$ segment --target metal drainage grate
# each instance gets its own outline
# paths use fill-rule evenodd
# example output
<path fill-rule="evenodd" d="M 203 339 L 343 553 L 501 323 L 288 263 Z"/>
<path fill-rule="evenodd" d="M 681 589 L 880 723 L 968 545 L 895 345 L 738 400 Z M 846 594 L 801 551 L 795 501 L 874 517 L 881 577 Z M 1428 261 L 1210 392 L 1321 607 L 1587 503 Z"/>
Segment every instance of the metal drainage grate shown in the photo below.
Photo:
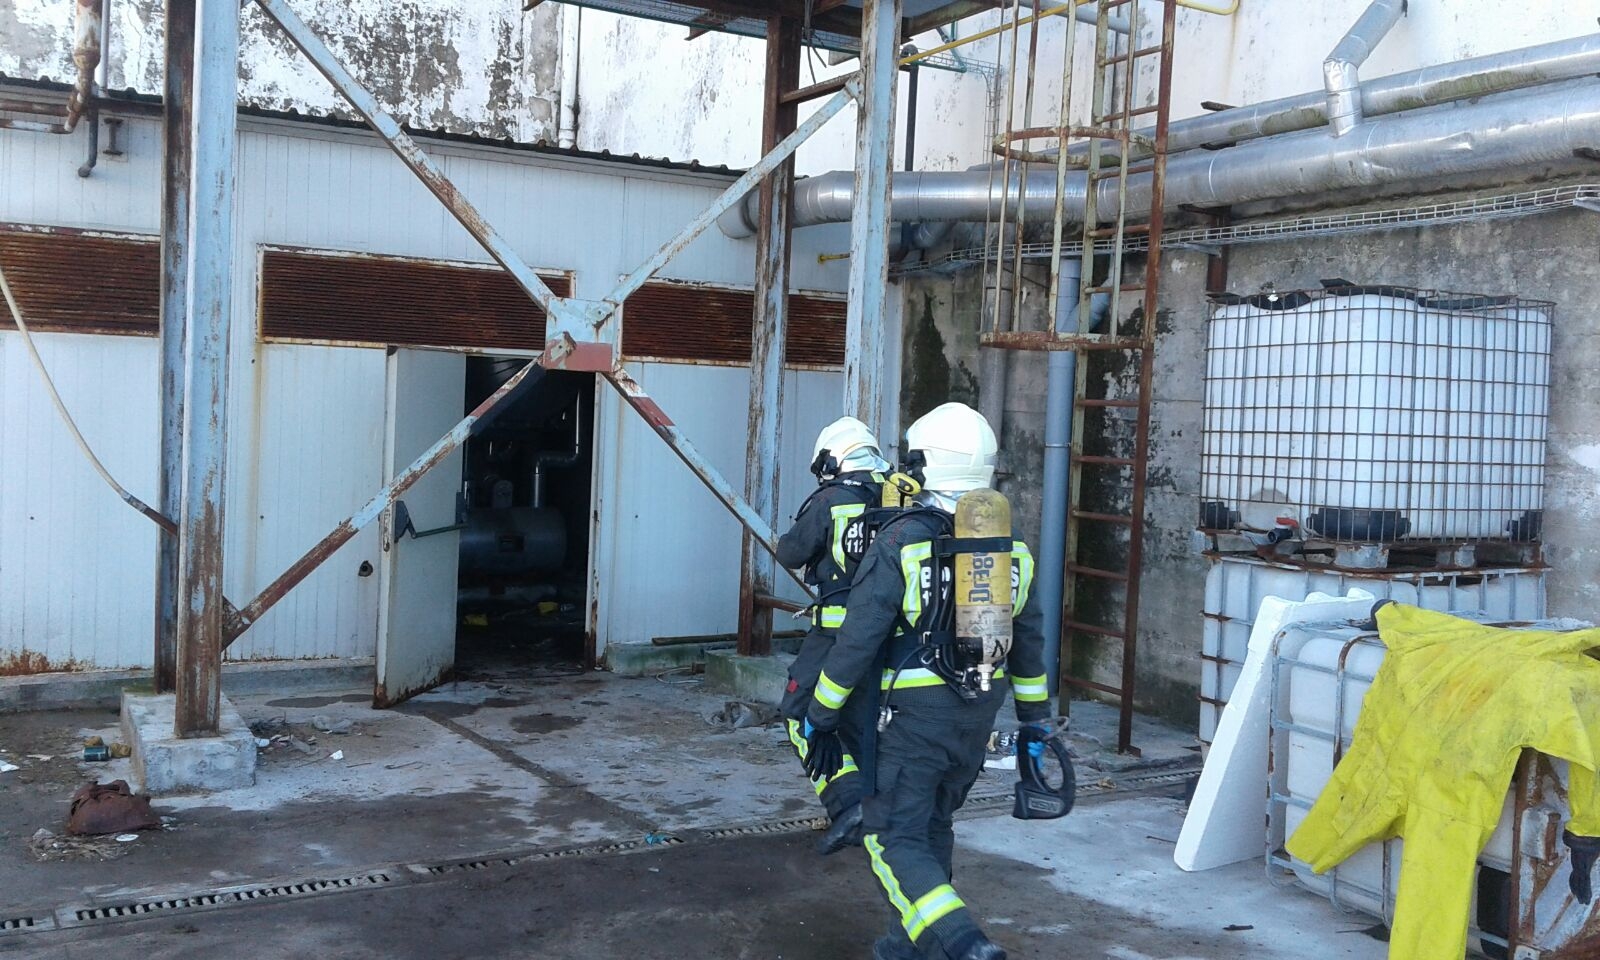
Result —
<path fill-rule="evenodd" d="M 0 932 L 24 930 L 29 930 L 35 928 L 36 922 L 34 918 L 30 916 L 0 919 Z"/>
<path fill-rule="evenodd" d="M 699 839 L 719 839 L 746 836 L 784 834 L 826 829 L 828 821 L 822 818 L 809 817 L 711 829 L 699 834 Z"/>
<path fill-rule="evenodd" d="M 456 873 L 496 869 L 549 860 L 605 856 L 680 845 L 684 843 L 683 839 L 669 835 L 654 835 L 644 839 L 621 841 L 614 843 L 540 851 L 510 856 L 426 864 L 410 864 L 405 868 L 421 876 L 434 877 Z"/>
<path fill-rule="evenodd" d="M 74 922 L 84 923 L 141 917 L 153 914 L 190 910 L 262 900 L 309 896 L 329 892 L 384 885 L 392 882 L 392 878 L 383 872 L 332 879 L 319 879 L 269 886 L 252 887 L 236 890 L 73 910 Z"/>

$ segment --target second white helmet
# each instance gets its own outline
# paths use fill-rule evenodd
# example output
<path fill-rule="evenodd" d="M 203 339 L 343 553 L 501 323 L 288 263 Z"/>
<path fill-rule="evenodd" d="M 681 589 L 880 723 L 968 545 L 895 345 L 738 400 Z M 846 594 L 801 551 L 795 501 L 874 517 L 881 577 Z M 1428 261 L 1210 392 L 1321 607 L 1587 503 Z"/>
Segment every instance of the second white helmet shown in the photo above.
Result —
<path fill-rule="evenodd" d="M 963 403 L 951 402 L 937 407 L 915 421 L 907 431 L 907 449 L 913 461 L 920 461 L 921 481 L 925 490 L 958 494 L 974 489 L 989 487 L 993 480 L 998 444 L 992 428 L 981 414 Z"/>
<path fill-rule="evenodd" d="M 855 417 L 844 416 L 831 423 L 820 432 L 814 446 L 813 472 L 820 478 L 860 470 L 886 470 L 890 465 L 882 458 L 876 437 L 867 425 Z"/>

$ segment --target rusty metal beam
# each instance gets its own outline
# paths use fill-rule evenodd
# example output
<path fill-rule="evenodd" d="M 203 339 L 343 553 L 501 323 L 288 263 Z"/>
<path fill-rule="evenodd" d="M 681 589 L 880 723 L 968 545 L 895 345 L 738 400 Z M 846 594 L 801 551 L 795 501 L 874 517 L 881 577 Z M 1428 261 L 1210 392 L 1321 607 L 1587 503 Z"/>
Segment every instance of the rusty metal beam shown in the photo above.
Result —
<path fill-rule="evenodd" d="M 606 378 L 623 398 L 668 445 L 714 495 L 743 525 L 753 539 L 772 553 L 776 552 L 776 533 L 763 517 L 756 513 L 698 450 L 636 380 L 619 363 Z M 791 577 L 805 587 L 798 573 L 788 571 Z"/>
<path fill-rule="evenodd" d="M 785 104 L 796 104 L 845 89 L 846 84 L 857 74 L 846 74 L 837 77 L 824 80 L 812 85 L 786 92 L 780 97 Z"/>
<path fill-rule="evenodd" d="M 338 525 L 240 610 L 228 627 L 227 643 L 231 644 L 267 611 L 364 527 L 377 518 L 431 469 L 461 446 L 470 435 L 474 426 L 510 394 L 538 365 L 537 361 L 530 361 L 424 452 L 357 511 Z"/>
<path fill-rule="evenodd" d="M 320 39 L 283 0 L 257 0 L 260 5 L 311 63 L 389 145 L 400 158 L 478 242 L 548 314 L 555 313 L 556 295 L 521 259 L 466 198 L 367 90 L 358 83 Z"/>
<path fill-rule="evenodd" d="M 240 9 L 236 0 L 199 0 L 194 75 L 188 260 L 182 486 L 178 542 L 178 603 L 174 732 L 177 737 L 213 736 L 218 730 L 222 650 L 225 646 L 225 601 L 222 594 L 225 525 L 226 410 L 233 285 L 232 269 Z"/>
<path fill-rule="evenodd" d="M 795 150 L 857 95 L 859 84 L 853 80 L 733 183 L 708 207 L 617 286 L 605 300 L 587 303 L 555 296 L 398 125 L 333 56 L 331 52 L 283 0 L 258 0 L 265 11 L 471 234 L 547 313 L 547 351 L 537 360 L 529 363 L 350 517 L 338 525 L 240 610 L 228 612 L 223 647 L 233 642 L 292 589 L 466 439 L 475 423 L 491 410 L 536 366 L 572 366 L 601 373 L 750 533 L 755 542 L 773 553 L 777 547 L 771 525 L 743 499 L 618 362 L 609 343 L 578 340 L 571 332 L 599 331 L 623 302 L 768 175 L 789 161 Z"/>
<path fill-rule="evenodd" d="M 759 222 L 755 252 L 756 270 L 744 495 L 750 506 L 770 524 L 776 524 L 783 399 L 783 365 L 786 349 L 790 254 L 790 233 L 794 165 L 792 156 L 761 181 Z M 801 56 L 800 23 L 792 18 L 777 16 L 768 19 L 761 153 L 768 154 L 797 127 L 797 106 L 783 102 L 782 95 L 798 85 Z M 742 545 L 738 645 L 741 655 L 770 655 L 773 624 L 772 609 L 759 606 L 754 597 L 772 592 L 775 560 L 746 533 Z"/>
<path fill-rule="evenodd" d="M 165 516 L 174 517 L 180 514 L 182 480 L 183 374 L 187 287 L 189 210 L 189 171 L 192 160 L 193 81 L 196 0 L 167 0 L 165 7 L 165 68 L 163 99 L 163 177 L 162 194 L 159 393 L 160 413 L 160 454 L 157 501 Z M 177 666 L 178 573 L 178 539 L 175 531 L 162 533 L 159 540 L 155 598 L 153 681 L 157 694 L 175 691 Z"/>
<path fill-rule="evenodd" d="M 738 203 L 768 174 L 787 161 L 801 144 L 839 112 L 859 91 L 860 83 L 852 77 L 843 90 L 824 104 L 792 133 L 779 142 L 778 146 L 750 168 L 672 240 L 665 244 L 613 290 L 605 299 L 614 304 L 622 303 L 715 221 L 723 213 Z"/>

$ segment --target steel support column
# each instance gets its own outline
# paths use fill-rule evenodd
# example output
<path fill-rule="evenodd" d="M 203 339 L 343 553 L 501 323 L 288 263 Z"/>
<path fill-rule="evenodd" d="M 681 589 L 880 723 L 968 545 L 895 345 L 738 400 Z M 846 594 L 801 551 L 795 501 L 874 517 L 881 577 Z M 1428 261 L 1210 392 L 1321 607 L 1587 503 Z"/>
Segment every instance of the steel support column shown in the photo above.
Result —
<path fill-rule="evenodd" d="M 190 196 L 189 265 L 186 292 L 188 307 L 184 389 L 183 478 L 179 524 L 179 568 L 175 734 L 184 737 L 215 735 L 218 724 L 225 602 L 222 595 L 228 344 L 231 317 L 234 184 L 240 8 L 236 0 L 199 0 L 194 82 L 194 111 Z"/>
<path fill-rule="evenodd" d="M 163 165 L 161 254 L 159 403 L 160 417 L 159 510 L 169 518 L 181 515 L 184 339 L 186 328 L 190 175 L 192 147 L 195 0 L 167 0 L 165 11 L 165 71 L 163 101 Z M 154 684 L 157 693 L 172 693 L 176 686 L 179 544 L 177 534 L 159 533 L 156 585 Z"/>
<path fill-rule="evenodd" d="M 756 244 L 755 309 L 753 321 L 747 449 L 744 497 L 754 511 L 776 528 L 783 394 L 783 367 L 786 345 L 790 258 L 790 216 L 794 171 L 792 156 L 765 178 L 760 185 L 760 216 Z M 761 154 L 768 154 L 796 128 L 797 106 L 783 101 L 783 95 L 798 86 L 802 46 L 799 21 L 779 15 L 768 18 Z M 740 587 L 738 650 L 743 655 L 769 655 L 773 626 L 773 609 L 755 603 L 756 596 L 773 593 L 775 558 L 746 531 L 743 536 Z"/>
<path fill-rule="evenodd" d="M 894 124 L 899 58 L 901 0 L 864 0 L 862 11 L 861 92 L 858 101 L 849 293 L 847 316 L 844 413 L 854 415 L 876 430 L 884 429 L 882 385 L 884 317 L 887 301 L 887 272 L 890 222 L 888 201 L 893 167 Z"/>

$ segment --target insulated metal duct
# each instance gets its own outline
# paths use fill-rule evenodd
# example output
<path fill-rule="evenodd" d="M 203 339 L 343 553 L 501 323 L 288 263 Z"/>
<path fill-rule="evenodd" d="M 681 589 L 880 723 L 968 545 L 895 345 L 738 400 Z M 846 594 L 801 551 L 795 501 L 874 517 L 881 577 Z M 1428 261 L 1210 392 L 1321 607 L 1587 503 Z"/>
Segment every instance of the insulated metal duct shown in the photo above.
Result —
<path fill-rule="evenodd" d="M 1406 0 L 1374 0 L 1324 61 L 1323 69 L 1327 100 L 1326 112 L 1333 135 L 1339 137 L 1346 135 L 1363 120 L 1363 108 L 1358 69 L 1406 11 Z"/>
<path fill-rule="evenodd" d="M 1360 87 L 1362 110 L 1366 119 L 1600 74 L 1600 33 L 1412 71 L 1364 82 Z M 1235 143 L 1235 147 L 1215 154 L 1215 158 L 1232 158 L 1252 140 L 1319 127 L 1327 122 L 1327 92 L 1322 90 L 1171 123 L 1169 130 L 1169 199 L 1174 198 L 1172 172 L 1186 158 L 1178 154 L 1201 146 Z M 990 192 L 990 172 L 986 169 L 962 172 L 904 172 L 894 175 L 894 219 L 904 222 L 985 219 L 984 199 Z M 849 220 L 853 175 L 847 171 L 802 179 L 795 186 L 796 226 Z M 723 233 L 733 238 L 754 236 L 758 199 L 753 191 L 741 205 L 732 208 L 718 221 Z M 1054 168 L 1047 174 L 1028 177 L 1028 203 L 1043 202 L 1047 210 L 1053 200 Z M 1081 174 L 1068 181 L 1068 206 L 1081 210 L 1083 182 Z M 1472 120 L 1458 111 L 1447 114 L 1464 130 Z M 994 210 L 1006 191 L 996 172 Z M 1321 137 L 1329 151 L 1340 148 Z"/>
<path fill-rule="evenodd" d="M 1437 65 L 1364 81 L 1359 85 L 1361 115 L 1368 118 L 1600 74 L 1600 33 Z M 1323 126 L 1328 122 L 1328 93 L 1325 89 L 1170 122 L 1168 154 L 1206 146 L 1217 146 Z M 1138 131 L 1145 137 L 1154 138 L 1153 126 Z M 1072 147 L 1068 153 L 1081 154 L 1084 148 Z"/>
<path fill-rule="evenodd" d="M 1590 79 L 1449 109 L 1408 113 L 1367 121 L 1339 139 L 1318 130 L 1246 143 L 1221 151 L 1194 151 L 1168 158 L 1165 205 L 1222 206 L 1352 188 L 1569 161 L 1577 151 L 1600 148 L 1600 81 Z M 1020 203 L 1034 223 L 1050 218 L 1056 198 L 1053 176 L 1037 174 L 1027 177 L 1026 197 L 1020 196 L 1018 170 L 1007 179 L 998 171 L 896 173 L 891 189 L 892 218 L 900 222 L 997 219 L 1004 204 L 1008 220 L 1015 217 Z M 850 173 L 831 173 L 797 182 L 794 189 L 794 226 L 849 220 L 854 179 Z M 1068 177 L 1063 204 L 1067 220 L 1084 215 L 1085 175 L 1076 172 Z M 1152 178 L 1147 174 L 1129 177 L 1126 210 L 1148 210 Z M 718 221 L 725 234 L 737 237 L 751 234 L 746 212 L 735 206 Z M 1116 180 L 1099 183 L 1098 209 L 1109 214 L 1117 209 Z"/>

